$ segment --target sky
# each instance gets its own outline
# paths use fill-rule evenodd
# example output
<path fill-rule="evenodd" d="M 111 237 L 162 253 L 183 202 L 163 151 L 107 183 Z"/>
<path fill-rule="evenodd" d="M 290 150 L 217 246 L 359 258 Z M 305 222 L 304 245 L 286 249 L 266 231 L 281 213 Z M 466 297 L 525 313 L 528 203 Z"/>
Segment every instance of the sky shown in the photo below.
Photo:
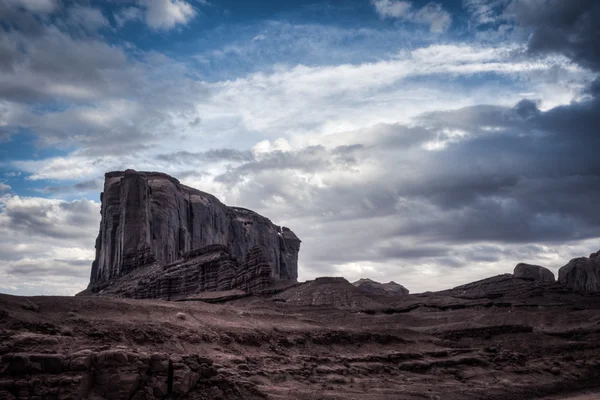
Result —
<path fill-rule="evenodd" d="M 510 271 L 519 261 L 542 265 L 555 272 L 571 259 L 600 249 L 600 30 L 600 2 L 593 0 L 476 0 L 434 1 L 367 0 L 261 1 L 223 0 L 0 0 L 0 293 L 72 295 L 87 287 L 100 219 L 100 195 L 105 171 L 129 169 L 166 172 L 185 184 L 216 195 L 226 204 L 249 208 L 294 231 L 302 241 L 299 259 L 299 280 L 341 275 L 351 281 L 363 278 L 401 283 L 413 292 L 444 289 Z"/>

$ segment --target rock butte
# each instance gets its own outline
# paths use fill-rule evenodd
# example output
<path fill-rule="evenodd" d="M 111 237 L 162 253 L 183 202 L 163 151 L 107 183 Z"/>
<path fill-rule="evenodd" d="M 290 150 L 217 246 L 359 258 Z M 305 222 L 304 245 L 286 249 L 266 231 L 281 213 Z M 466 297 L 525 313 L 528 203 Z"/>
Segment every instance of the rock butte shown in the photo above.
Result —
<path fill-rule="evenodd" d="M 555 282 L 555 278 L 553 273 L 549 270 L 541 266 L 528 264 L 524 263 L 519 263 L 515 268 L 513 273 L 515 277 L 526 278 L 530 278 L 540 282 L 551 283 Z"/>
<path fill-rule="evenodd" d="M 273 224 L 270 220 L 250 210 L 223 205 L 215 196 L 181 184 L 177 179 L 163 173 L 128 170 L 106 173 L 102 197 L 100 230 L 96 241 L 96 257 L 93 261 L 89 288 L 80 294 L 98 293 L 124 297 L 175 299 L 206 291 L 241 289 L 248 292 L 258 291 L 277 281 L 297 282 L 297 265 L 300 240 L 290 229 Z"/>

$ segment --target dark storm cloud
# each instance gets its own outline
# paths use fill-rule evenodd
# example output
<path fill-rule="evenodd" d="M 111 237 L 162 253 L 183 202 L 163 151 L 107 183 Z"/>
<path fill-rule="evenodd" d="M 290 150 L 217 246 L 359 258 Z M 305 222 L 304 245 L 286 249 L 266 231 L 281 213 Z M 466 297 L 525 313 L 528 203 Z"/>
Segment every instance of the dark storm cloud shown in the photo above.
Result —
<path fill-rule="evenodd" d="M 533 0 L 529 1 L 513 1 L 507 9 L 507 13 L 514 16 L 518 23 L 525 28 L 533 29 L 528 44 L 531 54 L 556 53 L 563 54 L 582 66 L 595 70 L 600 70 L 600 24 L 600 2 L 593 0 Z"/>
<path fill-rule="evenodd" d="M 459 185 L 475 201 L 462 211 L 463 217 L 445 233 L 440 235 L 474 240 L 478 237 L 508 241 L 560 241 L 596 237 L 600 228 L 600 213 L 594 205 L 600 201 L 600 162 L 596 150 L 600 145 L 600 116 L 599 79 L 583 91 L 591 98 L 541 112 L 534 102 L 523 100 L 512 109 L 524 120 L 508 124 L 501 119 L 486 117 L 494 126 L 498 126 L 508 134 L 490 138 L 478 138 L 460 145 L 453 151 L 460 158 L 470 156 L 469 169 L 485 169 L 488 164 L 496 167 L 495 179 L 505 185 L 490 185 L 486 193 L 494 195 L 495 202 L 486 197 L 485 191 L 479 190 L 463 176 L 458 178 Z M 522 26 L 532 31 L 528 44 L 529 53 L 533 55 L 552 53 L 562 54 L 583 67 L 598 71 L 600 67 L 600 3 L 595 1 L 534 0 L 530 1 L 512 1 L 505 11 Z M 492 182 L 490 174 L 481 174 L 486 181 Z M 486 224 L 494 229 L 485 229 Z"/>

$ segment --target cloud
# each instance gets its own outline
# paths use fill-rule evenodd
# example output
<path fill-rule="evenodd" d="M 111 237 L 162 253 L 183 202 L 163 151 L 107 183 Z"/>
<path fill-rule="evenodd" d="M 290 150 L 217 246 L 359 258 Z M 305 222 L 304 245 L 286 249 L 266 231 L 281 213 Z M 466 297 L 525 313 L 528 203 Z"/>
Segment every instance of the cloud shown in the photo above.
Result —
<path fill-rule="evenodd" d="M 178 25 L 185 25 L 196 16 L 197 12 L 188 2 L 181 0 L 139 0 L 141 6 L 145 8 L 145 20 L 148 25 L 154 29 L 163 30 L 171 29 Z"/>
<path fill-rule="evenodd" d="M 410 1 L 392 0 L 371 0 L 377 13 L 383 18 L 393 18 L 406 20 L 417 24 L 426 25 L 430 27 L 431 32 L 435 32 L 439 33 L 447 30 L 452 22 L 452 18 L 450 14 L 442 8 L 440 4 L 431 2 L 419 9 L 413 9 L 413 5 Z"/>
<path fill-rule="evenodd" d="M 0 127 L 4 133 L 35 132 L 38 146 L 60 150 L 60 155 L 7 161 L 3 166 L 23 173 L 24 181 L 50 197 L 69 197 L 101 191 L 103 172 L 118 169 L 159 170 L 175 176 L 185 184 L 213 193 L 226 203 L 251 208 L 293 229 L 303 241 L 300 278 L 330 274 L 398 281 L 414 291 L 446 287 L 510 270 L 520 260 L 556 267 L 596 246 L 600 217 L 596 209 L 599 168 L 593 149 L 597 149 L 598 103 L 590 57 L 555 49 L 541 51 L 528 41 L 503 44 L 447 41 L 443 44 L 429 44 L 434 34 L 419 31 L 419 46 L 397 49 L 398 25 L 383 33 L 369 29 L 325 29 L 315 25 L 267 24 L 222 47 L 208 47 L 201 68 L 195 61 L 108 42 L 95 32 L 59 26 L 13 7 L 0 43 Z M 45 282 L 48 291 L 73 293 L 85 286 L 100 216 L 97 202 L 18 197 L 11 193 L 0 201 L 0 235 L 10 241 L 0 244 L 0 272 L 9 277 L 3 287 L 18 287 L 21 293 L 38 292 Z M 379 1 L 382 17 L 411 21 L 437 31 L 447 30 L 452 20 L 437 3 L 417 8 L 397 1 Z M 178 7 L 188 2 L 127 3 L 114 15 L 118 27 L 132 20 L 146 21 L 154 30 L 168 30 L 191 22 L 195 15 L 162 13 L 163 22 L 148 20 L 151 7 Z M 499 6 L 477 17 L 536 29 L 528 19 Z M 297 60 L 281 57 L 292 48 L 314 56 Z M 339 48 L 341 43 L 360 43 L 360 47 Z M 231 72 L 227 65 L 252 67 Z M 210 74 L 210 68 L 221 69 L 228 75 Z M 106 26 L 95 12 L 97 27 Z M 64 287 L 65 276 L 76 277 Z M 264 31 L 264 39 L 251 40 Z"/>
<path fill-rule="evenodd" d="M 0 193 L 5 192 L 11 190 L 11 186 L 2 182 L 0 182 Z"/>
<path fill-rule="evenodd" d="M 101 10 L 80 5 L 75 5 L 68 9 L 68 22 L 72 25 L 92 33 L 103 27 L 110 26 L 109 22 L 103 14 Z"/>
<path fill-rule="evenodd" d="M 571 1 L 567 2 L 559 0 L 535 0 L 527 2 L 512 1 L 504 12 L 509 16 L 513 18 L 522 26 L 532 30 L 528 45 L 531 53 L 547 53 L 555 52 L 565 55 L 581 65 L 596 70 L 600 70 L 600 44 L 597 38 L 600 36 L 600 28 L 596 22 L 600 19 L 600 3 L 593 1 Z"/>
<path fill-rule="evenodd" d="M 0 68 L 0 95 L 4 101 L 18 102 L 51 101 L 58 103 L 62 101 L 83 101 L 131 92 L 137 79 L 134 70 L 124 69 L 128 66 L 127 57 L 121 49 L 107 44 L 97 39 L 75 39 L 55 28 L 48 28 L 43 35 L 32 38 L 28 37 L 17 31 L 9 31 L 0 37 L 0 53 L 6 55 L 0 63 L 5 68 Z"/>
<path fill-rule="evenodd" d="M 122 27 L 126 24 L 131 21 L 142 20 L 143 18 L 143 11 L 136 7 L 125 7 L 120 10 L 114 14 L 114 17 L 118 27 Z"/>
<path fill-rule="evenodd" d="M 492 24 L 502 19 L 502 15 L 505 8 L 513 0 L 463 0 L 463 8 L 470 14 L 472 22 L 476 25 Z"/>
<path fill-rule="evenodd" d="M 57 195 L 63 195 L 69 193 L 98 193 L 102 191 L 103 187 L 103 182 L 99 180 L 92 180 L 79 182 L 71 185 L 65 185 L 47 186 L 40 190 L 42 192 Z"/>
<path fill-rule="evenodd" d="M 412 7 L 412 3 L 408 1 L 390 0 L 376 0 L 372 2 L 378 14 L 382 17 L 386 17 L 401 18 L 407 16 L 411 10 Z"/>
<path fill-rule="evenodd" d="M 34 13 L 45 14 L 51 13 L 58 8 L 58 4 L 57 0 L 4 0 L 8 5 L 13 7 L 22 8 L 26 10 Z"/>
<path fill-rule="evenodd" d="M 88 239 L 97 234 L 100 219 L 99 204 L 85 200 L 75 200 L 70 202 L 33 197 L 24 197 L 13 195 L 0 196 L 0 235 L 3 239 L 0 244 L 0 273 L 3 277 L 0 287 L 0 291 L 15 293 L 15 287 L 22 294 L 53 294 L 72 295 L 85 288 L 88 280 L 91 262 L 94 257 L 94 243 Z"/>

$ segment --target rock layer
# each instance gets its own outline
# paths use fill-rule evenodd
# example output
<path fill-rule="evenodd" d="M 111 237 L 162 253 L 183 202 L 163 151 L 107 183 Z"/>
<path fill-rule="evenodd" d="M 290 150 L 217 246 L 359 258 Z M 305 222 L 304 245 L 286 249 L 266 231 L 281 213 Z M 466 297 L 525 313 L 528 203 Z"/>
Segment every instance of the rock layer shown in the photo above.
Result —
<path fill-rule="evenodd" d="M 92 265 L 90 287 L 101 286 L 140 267 L 154 263 L 169 264 L 182 259 L 185 253 L 216 244 L 226 246 L 231 255 L 238 260 L 244 260 L 249 253 L 259 249 L 269 267 L 269 277 L 276 279 L 297 280 L 297 264 L 300 240 L 289 228 L 276 226 L 267 218 L 247 209 L 226 206 L 214 196 L 181 184 L 177 179 L 161 173 L 127 170 L 106 173 L 102 199 L 100 231 L 96 243 L 96 258 Z"/>
<path fill-rule="evenodd" d="M 586 291 L 591 291 L 600 292 L 600 251 L 590 254 L 590 257 L 582 257 L 573 259 L 567 264 L 559 269 L 559 282 L 572 289 Z"/>
<path fill-rule="evenodd" d="M 555 279 L 554 274 L 548 269 L 541 266 L 528 264 L 524 263 L 520 263 L 516 265 L 514 270 L 513 275 L 518 278 L 525 278 L 532 279 L 539 282 L 548 283 L 554 283 Z"/>
<path fill-rule="evenodd" d="M 146 399 L 198 398 L 202 394 L 207 394 L 204 388 L 228 385 L 229 395 L 233 398 L 260 398 L 264 396 L 254 396 L 252 392 L 242 393 L 235 383 L 225 381 L 213 366 L 213 361 L 209 358 L 197 355 L 185 355 L 119 350 L 106 350 L 98 353 L 91 350 L 84 350 L 69 354 L 33 354 L 23 353 L 5 354 L 0 357 L 0 399 L 79 399 L 86 398 L 102 400 L 107 399 L 115 400 Z M 223 398 L 211 395 L 202 398 Z M 9 378 L 18 375 L 18 380 Z"/>
<path fill-rule="evenodd" d="M 241 290 L 247 293 L 256 293 L 270 286 L 273 282 L 271 275 L 271 269 L 262 255 L 262 251 L 257 247 L 252 248 L 241 263 L 229 253 L 228 249 L 222 245 L 212 245 L 204 248 L 191 251 L 183 255 L 182 259 L 168 265 L 155 264 L 138 268 L 137 270 L 103 285 L 95 285 L 91 292 L 108 296 L 126 298 L 149 299 L 180 300 L 193 296 L 202 292 L 213 291 L 223 292 L 233 290 Z"/>

